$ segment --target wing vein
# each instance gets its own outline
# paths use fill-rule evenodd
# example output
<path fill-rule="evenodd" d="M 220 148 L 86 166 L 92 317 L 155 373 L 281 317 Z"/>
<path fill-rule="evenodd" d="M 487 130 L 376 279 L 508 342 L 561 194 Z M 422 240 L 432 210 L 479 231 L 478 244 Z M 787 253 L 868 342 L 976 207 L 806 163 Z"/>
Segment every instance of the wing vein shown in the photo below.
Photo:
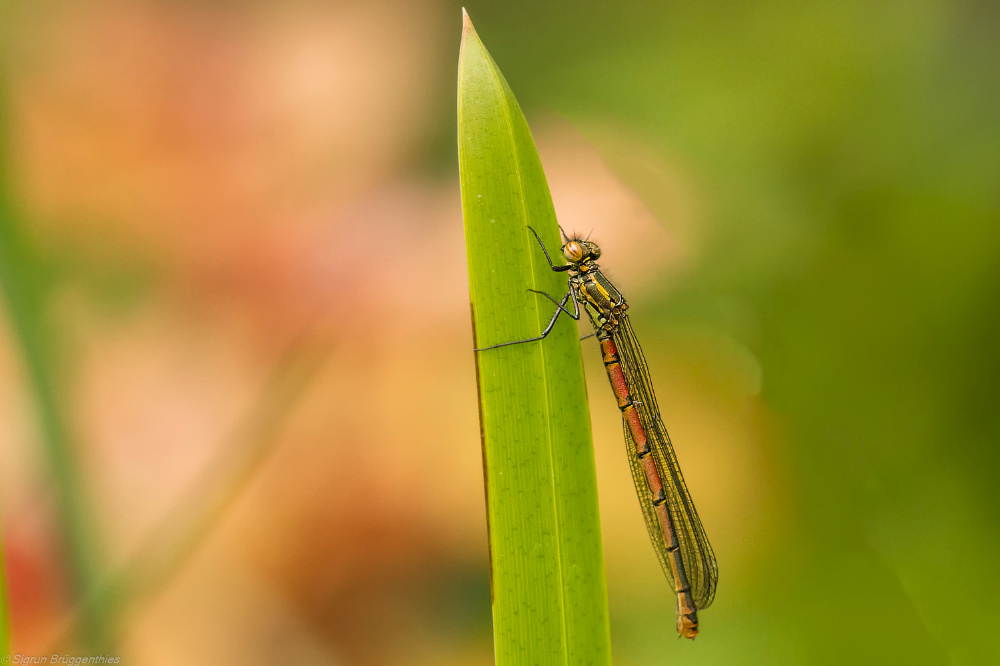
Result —
<path fill-rule="evenodd" d="M 660 415 L 646 361 L 636 339 L 627 315 L 622 314 L 612 336 L 619 353 L 624 375 L 651 448 L 653 457 L 661 478 L 688 580 L 692 589 L 692 596 L 699 610 L 709 607 L 714 599 L 718 575 L 717 562 L 683 477 L 670 439 Z M 648 531 L 661 565 L 668 578 L 673 578 L 663 539 L 663 534 L 656 517 L 648 485 L 636 454 L 635 443 L 627 423 L 624 428 L 629 461 Z"/>

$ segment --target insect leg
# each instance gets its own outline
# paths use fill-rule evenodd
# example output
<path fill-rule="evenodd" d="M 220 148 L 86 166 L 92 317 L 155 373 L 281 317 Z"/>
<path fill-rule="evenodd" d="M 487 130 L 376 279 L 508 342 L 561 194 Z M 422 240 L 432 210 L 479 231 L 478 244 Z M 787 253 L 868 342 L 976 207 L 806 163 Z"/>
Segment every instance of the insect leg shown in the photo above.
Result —
<path fill-rule="evenodd" d="M 528 291 L 545 296 L 547 298 L 557 305 L 560 310 L 575 320 L 579 321 L 580 317 L 580 308 L 574 292 L 572 290 L 567 294 L 572 294 L 572 298 L 574 306 L 574 312 L 569 312 L 564 306 L 566 299 L 564 295 L 562 302 L 558 301 L 552 296 L 546 292 L 532 289 L 528 289 Z"/>
<path fill-rule="evenodd" d="M 543 250 L 549 265 L 552 270 L 558 272 L 568 271 L 571 267 L 569 264 L 561 266 L 557 266 L 553 264 L 550 256 L 543 242 L 536 232 L 532 227 L 528 226 L 528 228 L 535 236 L 537 241 Z"/>
<path fill-rule="evenodd" d="M 496 344 L 488 347 L 475 349 L 474 351 L 484 351 L 500 347 L 542 340 L 551 332 L 559 316 L 564 312 L 575 319 L 580 318 L 579 305 L 576 299 L 575 293 L 572 289 L 565 294 L 561 301 L 556 303 L 557 309 L 547 326 L 539 336 L 531 338 L 520 340 Z M 565 307 L 566 303 L 572 298 L 574 305 L 575 315 L 569 312 Z M 551 299 L 552 297 L 547 294 L 543 294 Z"/>

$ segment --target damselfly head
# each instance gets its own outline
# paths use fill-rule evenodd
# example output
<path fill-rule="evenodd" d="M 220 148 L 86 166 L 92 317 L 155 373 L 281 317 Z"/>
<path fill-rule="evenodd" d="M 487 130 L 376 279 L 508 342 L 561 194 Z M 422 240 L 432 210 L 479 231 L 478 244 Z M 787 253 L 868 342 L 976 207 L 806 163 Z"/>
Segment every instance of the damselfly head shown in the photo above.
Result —
<path fill-rule="evenodd" d="M 562 248 L 562 252 L 567 260 L 572 263 L 577 263 L 588 259 L 595 260 L 599 258 L 602 253 L 596 243 L 585 240 L 575 239 L 570 239 Z"/>

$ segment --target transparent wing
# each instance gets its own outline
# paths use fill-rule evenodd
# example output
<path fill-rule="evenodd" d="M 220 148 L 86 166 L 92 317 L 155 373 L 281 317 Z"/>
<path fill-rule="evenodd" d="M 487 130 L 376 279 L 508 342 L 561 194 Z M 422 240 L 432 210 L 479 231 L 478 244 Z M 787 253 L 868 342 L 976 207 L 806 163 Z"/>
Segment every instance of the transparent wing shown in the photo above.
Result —
<path fill-rule="evenodd" d="M 660 416 L 646 362 L 626 316 L 622 315 L 617 329 L 612 336 L 618 351 L 626 381 L 648 439 L 663 486 L 694 601 L 699 610 L 710 606 L 714 598 L 718 575 L 717 562 L 684 480 L 668 434 Z M 668 579 L 673 579 L 663 539 L 663 535 L 653 508 L 649 489 L 638 459 L 631 431 L 626 423 L 624 429 L 629 461 L 648 531 L 658 558 Z"/>

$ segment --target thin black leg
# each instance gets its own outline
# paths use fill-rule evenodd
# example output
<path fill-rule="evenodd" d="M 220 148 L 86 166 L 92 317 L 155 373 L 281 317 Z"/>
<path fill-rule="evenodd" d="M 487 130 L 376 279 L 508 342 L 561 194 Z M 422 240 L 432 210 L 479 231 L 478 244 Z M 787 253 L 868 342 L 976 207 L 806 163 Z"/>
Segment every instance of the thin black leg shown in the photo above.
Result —
<path fill-rule="evenodd" d="M 569 264 L 561 266 L 554 265 L 548 252 L 542 241 L 535 230 L 532 227 L 528 226 L 528 228 L 535 236 L 545 255 L 549 265 L 552 270 L 558 272 L 568 271 L 571 267 Z"/>
<path fill-rule="evenodd" d="M 528 291 L 545 296 L 547 298 L 557 305 L 562 311 L 575 320 L 580 321 L 580 312 L 579 305 L 574 292 L 573 294 L 574 312 L 570 312 L 562 306 L 566 302 L 565 295 L 562 302 L 562 303 L 546 292 L 532 289 L 528 289 Z"/>
<path fill-rule="evenodd" d="M 580 316 L 579 305 L 574 292 L 571 290 L 564 295 L 561 301 L 556 302 L 557 309 L 547 326 L 539 336 L 531 338 L 497 344 L 483 348 L 475 349 L 476 352 L 484 351 L 500 347 L 537 341 L 544 339 L 550 333 L 559 317 L 564 312 L 573 318 L 578 320 Z M 564 307 L 571 297 L 573 301 L 575 313 L 571 313 Z M 537 292 L 546 296 L 555 302 L 551 296 L 543 292 Z"/>

